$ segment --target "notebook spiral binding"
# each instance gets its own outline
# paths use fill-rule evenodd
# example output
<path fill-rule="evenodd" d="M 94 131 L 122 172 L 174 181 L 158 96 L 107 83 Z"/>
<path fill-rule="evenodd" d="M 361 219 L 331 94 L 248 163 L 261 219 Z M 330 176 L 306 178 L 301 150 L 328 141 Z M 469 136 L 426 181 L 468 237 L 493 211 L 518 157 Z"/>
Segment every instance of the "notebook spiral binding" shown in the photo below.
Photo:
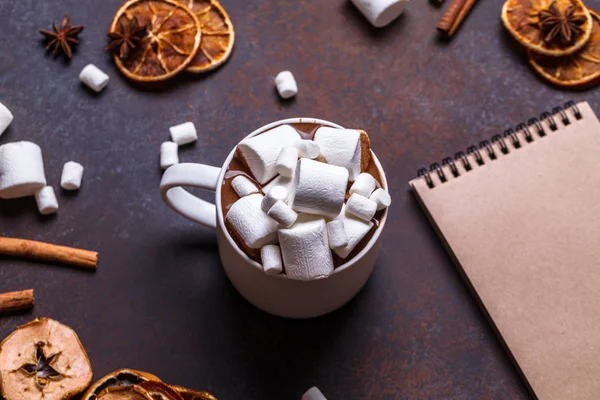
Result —
<path fill-rule="evenodd" d="M 500 148 L 500 153 L 505 155 L 509 153 L 510 149 L 505 142 L 509 139 L 515 149 L 521 148 L 525 144 L 534 141 L 534 134 L 541 138 L 548 134 L 541 122 L 547 122 L 551 131 L 555 131 L 559 128 L 556 122 L 556 118 L 560 118 L 560 121 L 566 126 L 572 122 L 567 112 L 571 112 L 577 121 L 582 119 L 582 114 L 574 101 L 569 101 L 562 107 L 554 107 L 551 112 L 545 112 L 541 114 L 539 118 L 532 118 L 526 123 L 520 123 L 513 129 L 508 129 L 501 135 L 497 134 L 492 136 L 491 140 L 484 140 L 479 143 L 479 146 L 469 146 L 466 151 L 466 155 L 461 151 L 455 153 L 454 158 L 448 157 L 443 159 L 441 165 L 437 163 L 430 164 L 429 169 L 425 168 L 418 169 L 418 177 L 424 178 L 429 188 L 434 188 L 435 184 L 432 178 L 432 174 L 436 174 L 442 184 L 447 182 L 450 177 L 444 170 L 443 167 L 447 166 L 454 178 L 461 175 L 456 163 L 460 163 L 466 172 L 470 171 L 476 166 L 480 166 L 485 164 L 485 160 L 482 156 L 481 152 L 485 152 L 492 161 L 497 159 L 500 155 L 492 145 L 495 144 Z M 520 131 L 523 135 L 526 143 L 522 143 L 522 140 L 517 135 Z M 468 159 L 467 155 L 472 155 L 475 160 L 476 165 Z"/>

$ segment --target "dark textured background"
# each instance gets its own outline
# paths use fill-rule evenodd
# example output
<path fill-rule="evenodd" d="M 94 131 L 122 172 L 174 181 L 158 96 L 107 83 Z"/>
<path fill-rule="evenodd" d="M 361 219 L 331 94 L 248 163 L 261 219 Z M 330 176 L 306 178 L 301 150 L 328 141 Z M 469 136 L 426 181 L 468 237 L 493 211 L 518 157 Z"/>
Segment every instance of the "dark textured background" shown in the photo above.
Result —
<path fill-rule="evenodd" d="M 597 90 L 573 93 L 551 88 L 535 77 L 518 48 L 504 31 L 499 18 L 501 1 L 484 1 L 477 5 L 452 43 L 438 42 L 434 28 L 443 11 L 422 0 L 412 0 L 403 16 L 385 29 L 374 30 L 346 0 L 222 0 L 235 25 L 237 40 L 231 61 L 211 75 L 175 79 L 168 88 L 156 91 L 141 90 L 122 78 L 103 49 L 106 31 L 121 0 L 0 0 L 0 101 L 10 108 L 16 118 L 0 143 L 31 139 L 43 148 L 48 181 L 58 190 L 62 165 L 69 159 L 85 165 L 83 189 L 73 195 L 57 191 L 61 208 L 54 218 L 39 217 L 33 198 L 0 202 L 0 233 L 98 250 L 102 261 L 96 273 L 12 259 L 0 259 L 0 291 L 36 288 L 37 304 L 32 313 L 0 317 L 0 336 L 5 336 L 18 325 L 38 316 L 53 317 L 75 328 L 92 358 L 96 378 L 121 366 L 151 371 L 166 381 L 212 391 L 221 399 L 298 399 L 311 385 L 318 385 L 330 399 L 530 399 L 526 389 L 406 186 L 417 169 L 567 100 L 587 100 L 598 108 L 600 97 Z M 176 215 L 160 201 L 158 156 L 160 143 L 168 138 L 168 127 L 187 120 L 195 121 L 200 141 L 180 151 L 181 160 L 219 165 L 239 139 L 267 122 L 294 116 L 318 117 L 369 131 L 374 149 L 386 169 L 394 200 L 375 273 L 361 294 L 346 307 L 326 317 L 305 321 L 282 320 L 253 308 L 237 294 L 221 270 L 214 233 Z M 84 24 L 83 41 L 70 64 L 46 55 L 37 32 L 66 13 L 75 24 Z M 78 74 L 86 63 L 95 63 L 112 77 L 108 88 L 97 96 L 79 84 Z M 301 93 L 291 102 L 279 101 L 271 80 L 282 69 L 290 69 L 297 77 Z"/>

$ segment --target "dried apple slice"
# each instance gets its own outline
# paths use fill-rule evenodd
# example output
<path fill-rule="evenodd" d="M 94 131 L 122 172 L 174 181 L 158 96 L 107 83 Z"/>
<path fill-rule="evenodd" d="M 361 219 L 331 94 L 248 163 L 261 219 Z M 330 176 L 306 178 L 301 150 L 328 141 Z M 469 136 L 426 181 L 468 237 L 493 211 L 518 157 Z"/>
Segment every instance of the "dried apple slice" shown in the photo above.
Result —
<path fill-rule="evenodd" d="M 600 15 L 594 11 L 589 9 L 593 23 L 591 37 L 584 47 L 579 51 L 573 54 L 562 57 L 550 57 L 537 54 L 528 50 L 529 62 L 538 74 L 548 81 L 560 87 L 580 87 L 595 83 L 600 81 Z"/>
<path fill-rule="evenodd" d="M 185 71 L 196 73 L 207 72 L 218 67 L 227 61 L 231 54 L 234 44 L 235 38 L 235 34 L 232 22 L 226 11 L 217 0 L 177 0 L 184 4 L 193 11 L 200 23 L 202 34 L 202 38 L 199 50 L 194 58 Z"/>
<path fill-rule="evenodd" d="M 92 377 L 92 369 L 88 356 L 77 335 L 72 329 L 52 319 L 40 318 L 20 327 L 5 339 L 0 345 L 0 391 L 3 398 L 11 400 L 61 400 L 69 398 L 83 391 L 90 384 Z"/>
<path fill-rule="evenodd" d="M 591 15 L 581 0 L 507 0 L 502 9 L 501 17 L 504 25 L 513 37 L 528 49 L 549 56 L 562 56 L 574 53 L 585 45 L 591 35 L 592 25 Z"/>
<path fill-rule="evenodd" d="M 142 383 L 149 381 L 161 381 L 158 377 L 149 373 L 130 369 L 119 369 L 108 374 L 101 378 L 88 388 L 81 398 L 83 400 L 96 400 L 101 392 L 109 388 L 139 385 Z"/>
<path fill-rule="evenodd" d="M 183 400 L 217 400 L 217 398 L 207 392 L 199 391 L 192 390 L 184 387 L 175 385 L 170 386 L 175 390 L 182 396 Z"/>
<path fill-rule="evenodd" d="M 115 62 L 120 71 L 129 79 L 141 82 L 152 82 L 163 81 L 172 77 L 185 69 L 193 60 L 199 48 L 201 39 L 201 30 L 199 21 L 191 10 L 183 4 L 170 0 L 130 0 L 121 7 L 116 14 L 111 25 L 110 32 L 120 32 L 121 27 L 129 26 L 134 16 L 140 26 L 146 26 L 147 32 L 136 47 L 122 60 L 116 52 L 113 56 Z"/>

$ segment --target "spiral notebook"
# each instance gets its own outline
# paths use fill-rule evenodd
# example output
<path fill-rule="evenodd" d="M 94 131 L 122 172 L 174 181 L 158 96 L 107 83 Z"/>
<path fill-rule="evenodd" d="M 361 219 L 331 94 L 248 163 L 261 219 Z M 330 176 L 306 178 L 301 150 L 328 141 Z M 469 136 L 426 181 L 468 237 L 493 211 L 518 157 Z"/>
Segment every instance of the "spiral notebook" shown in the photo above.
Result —
<path fill-rule="evenodd" d="M 600 400 L 600 123 L 588 103 L 568 103 L 564 106 L 530 121 L 469 149 L 419 172 L 419 177 L 411 181 L 410 185 L 434 227 L 534 395 L 541 400 Z"/>

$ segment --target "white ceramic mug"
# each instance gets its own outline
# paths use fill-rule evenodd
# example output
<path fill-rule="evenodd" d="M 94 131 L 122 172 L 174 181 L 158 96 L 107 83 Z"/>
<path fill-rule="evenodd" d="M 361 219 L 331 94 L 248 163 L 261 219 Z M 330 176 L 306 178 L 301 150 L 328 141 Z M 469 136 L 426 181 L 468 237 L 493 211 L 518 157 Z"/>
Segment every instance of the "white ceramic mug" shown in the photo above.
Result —
<path fill-rule="evenodd" d="M 174 165 L 165 171 L 160 186 L 162 198 L 170 207 L 180 214 L 211 229 L 216 229 L 220 256 L 225 272 L 239 293 L 258 308 L 276 315 L 293 318 L 305 318 L 314 317 L 334 311 L 352 299 L 365 284 L 372 272 L 379 249 L 379 239 L 387 218 L 387 209 L 383 214 L 379 226 L 364 248 L 349 261 L 335 269 L 334 273 L 328 278 L 308 282 L 289 279 L 284 275 L 269 276 L 265 274 L 261 265 L 248 257 L 236 244 L 226 229 L 221 203 L 221 193 L 225 173 L 235 153 L 234 147 L 221 168 L 199 164 L 186 163 Z M 247 138 L 255 136 L 283 124 L 304 123 L 313 123 L 338 128 L 342 127 L 329 121 L 310 118 L 292 118 L 271 123 L 251 133 Z M 216 192 L 216 204 L 210 203 L 195 196 L 184 190 L 183 185 Z M 387 189 L 387 182 L 384 171 L 374 153 L 371 154 L 381 176 L 383 187 Z"/>

